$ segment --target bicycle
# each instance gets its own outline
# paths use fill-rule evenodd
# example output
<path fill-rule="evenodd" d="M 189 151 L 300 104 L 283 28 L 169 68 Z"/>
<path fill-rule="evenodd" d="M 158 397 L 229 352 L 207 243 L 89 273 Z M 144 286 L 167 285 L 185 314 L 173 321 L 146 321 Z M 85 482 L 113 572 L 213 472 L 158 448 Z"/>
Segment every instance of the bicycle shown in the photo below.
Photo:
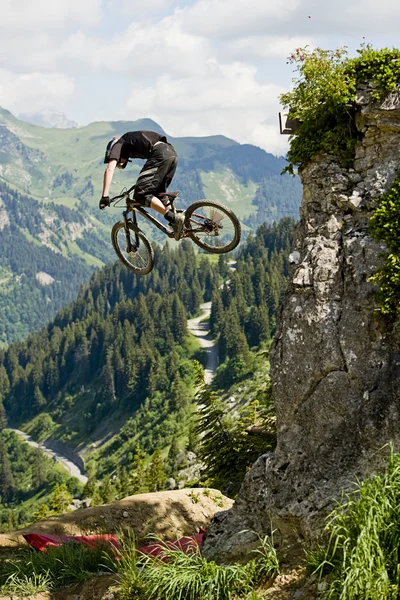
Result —
<path fill-rule="evenodd" d="M 194 202 L 184 211 L 175 208 L 174 203 L 180 192 L 168 192 L 157 195 L 163 202 L 168 199 L 173 212 L 184 212 L 185 216 L 184 227 L 179 239 L 184 238 L 189 238 L 201 248 L 211 253 L 226 253 L 237 247 L 241 238 L 241 225 L 235 214 L 228 208 L 218 202 L 203 200 Z M 142 205 L 135 201 L 131 195 L 135 188 L 135 186 L 110 199 L 110 205 L 125 199 L 126 207 L 123 213 L 123 220 L 116 223 L 112 228 L 111 239 L 115 252 L 124 265 L 137 274 L 144 275 L 150 273 L 154 266 L 154 251 L 148 239 L 138 226 L 137 213 L 144 217 L 170 238 L 175 238 L 174 230 L 160 221 L 146 210 Z"/>

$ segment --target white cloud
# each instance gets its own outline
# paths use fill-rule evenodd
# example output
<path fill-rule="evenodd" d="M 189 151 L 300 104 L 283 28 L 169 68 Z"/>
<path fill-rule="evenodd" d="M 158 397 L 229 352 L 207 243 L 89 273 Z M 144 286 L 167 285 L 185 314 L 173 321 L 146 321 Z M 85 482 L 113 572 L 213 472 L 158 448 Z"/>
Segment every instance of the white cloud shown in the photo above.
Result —
<path fill-rule="evenodd" d="M 290 18 L 301 4 L 301 0 L 285 0 L 285 2 L 278 2 L 274 0 L 199 0 L 193 6 L 183 10 L 181 16 L 184 28 L 190 32 L 220 39 L 228 38 L 235 39 L 240 37 L 262 33 L 273 33 L 279 30 L 279 26 Z"/>
<path fill-rule="evenodd" d="M 44 74 L 39 72 L 35 72 L 23 74 L 15 74 L 4 69 L 0 69 L 0 90 L 1 106 L 5 107 L 15 114 L 26 111 L 36 112 L 48 108 L 64 108 L 74 91 L 75 87 L 73 79 L 62 74 Z"/>
<path fill-rule="evenodd" d="M 217 40 L 233 40 L 260 35 L 303 36 L 320 37 L 324 35 L 378 35 L 387 33 L 398 34 L 400 23 L 400 3 L 396 0 L 383 0 L 379 2 L 375 0 L 338 0 L 334 2 L 326 0 L 287 0 L 280 2 L 273 0 L 198 0 L 193 5 L 181 11 L 180 17 L 186 31 Z"/>
<path fill-rule="evenodd" d="M 100 20 L 102 12 L 102 0 L 41 0 L 39 4 L 31 0 L 1 0 L 1 10 L 0 31 L 10 34 L 13 30 L 30 32 L 40 30 L 44 30 L 55 27 L 59 28 L 63 28 L 72 23 L 77 23 L 91 25 L 97 25 Z"/>
<path fill-rule="evenodd" d="M 116 8 L 125 16 L 134 16 L 138 18 L 142 18 L 154 13 L 166 13 L 176 2 L 176 0 L 133 0 L 120 0 L 120 5 Z M 114 11 L 116 7 L 114 0 L 112 4 Z"/>
<path fill-rule="evenodd" d="M 278 126 L 279 94 L 284 91 L 282 87 L 271 84 L 261 84 L 256 77 L 256 69 L 240 63 L 228 64 L 220 64 L 214 60 L 207 61 L 208 71 L 200 77 L 196 75 L 178 79 L 174 79 L 169 76 L 160 76 L 153 86 L 135 87 L 131 96 L 121 111 L 120 117 L 126 119 L 135 119 L 145 115 L 152 118 L 161 124 L 166 131 L 175 136 L 210 135 L 221 133 L 239 141 L 259 145 L 267 150 L 278 154 L 285 152 L 287 140 L 281 139 Z M 270 124 L 264 124 L 268 116 L 272 119 Z"/>
<path fill-rule="evenodd" d="M 287 146 L 287 138 L 278 134 L 277 115 L 279 108 L 277 97 L 284 90 L 275 83 L 282 80 L 289 87 L 293 69 L 285 64 L 286 57 L 295 47 L 319 45 L 326 48 L 344 44 L 355 47 L 365 35 L 367 41 L 381 34 L 387 45 L 395 45 L 400 27 L 400 3 L 396 0 L 335 0 L 286 0 L 283 4 L 273 0 L 123 0 L 117 5 L 110 0 L 42 0 L 39 6 L 31 0 L 0 0 L 1 10 L 0 33 L 0 103 L 16 113 L 51 108 L 60 109 L 79 122 L 99 114 L 104 119 L 152 117 L 173 135 L 200 135 L 222 133 L 240 141 L 254 143 L 277 153 L 284 152 Z M 133 89 L 128 98 L 126 89 Z"/>
<path fill-rule="evenodd" d="M 185 33 L 171 16 L 156 23 L 134 23 L 129 26 L 126 31 L 102 42 L 95 38 L 88 36 L 81 31 L 70 36 L 61 46 L 57 54 L 65 60 L 74 60 L 104 71 L 126 72 L 146 78 L 150 78 L 164 72 L 177 74 L 188 73 L 204 69 L 204 59 L 212 55 L 212 47 L 206 39 Z"/>
<path fill-rule="evenodd" d="M 284 59 L 297 47 L 313 46 L 314 45 L 311 39 L 304 36 L 299 36 L 295 37 L 264 35 L 251 36 L 244 37 L 226 44 L 225 51 L 225 55 L 238 59 L 238 58 L 252 60 L 261 60 L 282 59 L 282 65 L 285 64 Z"/>

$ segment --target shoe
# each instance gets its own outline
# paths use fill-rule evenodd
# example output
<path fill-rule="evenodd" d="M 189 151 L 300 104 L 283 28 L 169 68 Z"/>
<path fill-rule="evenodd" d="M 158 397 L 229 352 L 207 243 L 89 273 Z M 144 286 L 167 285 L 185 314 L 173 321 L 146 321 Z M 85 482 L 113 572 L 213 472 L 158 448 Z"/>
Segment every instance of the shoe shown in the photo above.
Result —
<path fill-rule="evenodd" d="M 183 212 L 181 213 L 175 213 L 175 219 L 172 225 L 174 233 L 174 237 L 176 241 L 180 240 L 184 229 L 185 215 Z"/>

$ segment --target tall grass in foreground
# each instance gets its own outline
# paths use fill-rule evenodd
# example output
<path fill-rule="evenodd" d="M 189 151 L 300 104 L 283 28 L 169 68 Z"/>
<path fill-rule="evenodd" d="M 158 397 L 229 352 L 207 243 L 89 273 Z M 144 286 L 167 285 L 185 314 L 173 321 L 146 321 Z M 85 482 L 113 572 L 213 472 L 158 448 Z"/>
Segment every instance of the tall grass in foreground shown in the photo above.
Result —
<path fill-rule="evenodd" d="M 315 572 L 322 574 L 330 573 L 329 577 L 332 581 L 327 597 L 330 600 L 398 600 L 400 593 L 400 455 L 391 453 L 386 471 L 381 475 L 363 481 L 356 492 L 346 495 L 344 500 L 330 516 L 328 520 L 327 530 L 331 533 L 328 546 L 325 551 L 320 547 L 308 556 L 308 562 Z"/>
<path fill-rule="evenodd" d="M 72 542 L 61 547 L 50 548 L 44 552 L 23 552 L 18 560 L 6 561 L 0 565 L 0 592 L 15 596 L 25 597 L 87 579 L 95 573 L 107 571 L 116 574 L 115 582 L 119 587 L 121 600 L 259 600 L 255 588 L 264 583 L 279 571 L 279 565 L 275 550 L 268 538 L 260 539 L 260 547 L 255 552 L 252 559 L 245 565 L 236 564 L 228 566 L 221 566 L 212 561 L 208 561 L 201 555 L 199 547 L 194 543 L 188 555 L 180 549 L 164 548 L 161 554 L 157 557 L 141 555 L 136 549 L 134 536 L 120 534 L 121 549 L 109 548 L 100 544 L 93 550 L 79 543 Z"/>
<path fill-rule="evenodd" d="M 72 583 L 86 580 L 91 574 L 101 571 L 111 570 L 106 559 L 111 550 L 106 549 L 104 545 L 98 544 L 93 550 L 80 543 L 72 542 L 63 546 L 50 548 L 43 552 L 29 551 L 23 552 L 17 560 L 5 561 L 0 564 L 0 592 L 20 596 L 26 596 L 43 591 L 47 591 L 55 587 L 61 587 Z"/>
<path fill-rule="evenodd" d="M 117 565 L 121 597 L 125 600 L 232 600 L 240 599 L 258 600 L 254 588 L 265 582 L 280 570 L 274 547 L 264 538 L 255 556 L 245 565 L 236 564 L 227 566 L 218 565 L 213 561 L 209 561 L 201 555 L 199 547 L 195 544 L 188 554 L 178 549 L 166 549 L 156 557 L 150 556 L 138 558 L 131 541 L 124 547 Z"/>

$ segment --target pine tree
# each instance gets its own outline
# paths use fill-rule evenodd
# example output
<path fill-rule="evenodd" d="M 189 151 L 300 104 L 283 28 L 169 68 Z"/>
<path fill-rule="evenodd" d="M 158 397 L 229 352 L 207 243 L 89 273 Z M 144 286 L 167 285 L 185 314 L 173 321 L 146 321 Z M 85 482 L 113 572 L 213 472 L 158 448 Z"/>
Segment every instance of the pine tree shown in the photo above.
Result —
<path fill-rule="evenodd" d="M 115 497 L 115 493 L 112 485 L 110 480 L 110 476 L 106 475 L 100 485 L 99 488 L 98 492 L 101 499 L 102 503 L 106 504 L 112 501 Z"/>
<path fill-rule="evenodd" d="M 180 344 L 182 343 L 187 335 L 187 325 L 186 312 L 184 307 L 178 296 L 175 293 L 173 297 L 172 308 L 172 324 L 171 328 L 175 341 Z"/>
<path fill-rule="evenodd" d="M 3 440 L 0 440 L 0 495 L 2 503 L 6 503 L 10 502 L 13 496 L 15 487 L 14 480 L 6 448 Z"/>
<path fill-rule="evenodd" d="M 7 424 L 7 422 L 6 413 L 2 402 L 0 399 L 0 433 L 4 430 Z"/>
<path fill-rule="evenodd" d="M 173 437 L 168 453 L 168 456 L 167 461 L 171 472 L 173 472 L 174 468 L 175 461 L 180 452 L 178 443 L 176 437 Z"/>
<path fill-rule="evenodd" d="M 68 511 L 68 507 L 71 503 L 73 498 L 67 488 L 66 484 L 57 484 L 54 489 L 52 494 L 50 498 L 50 504 L 52 511 L 56 514 L 63 513 Z"/>
<path fill-rule="evenodd" d="M 32 473 L 32 485 L 34 489 L 39 489 L 43 486 L 46 481 L 47 473 L 48 473 L 47 462 L 42 453 L 40 449 L 34 449 L 33 458 L 31 465 Z"/>
<path fill-rule="evenodd" d="M 93 464 L 89 464 L 88 469 L 87 467 L 88 475 L 88 479 L 85 485 L 82 493 L 84 498 L 93 498 L 97 485 L 97 481 L 96 477 L 95 468 Z"/>
<path fill-rule="evenodd" d="M 213 336 L 215 336 L 219 333 L 224 316 L 224 309 L 221 296 L 221 293 L 219 289 L 214 289 L 212 296 L 212 302 L 210 316 L 210 329 Z"/>
<path fill-rule="evenodd" d="M 34 389 L 34 399 L 33 403 L 34 411 L 37 413 L 41 411 L 46 405 L 46 400 L 43 394 L 38 386 L 37 385 Z"/>
<path fill-rule="evenodd" d="M 146 475 L 146 468 L 145 464 L 146 458 L 146 454 L 137 444 L 136 448 L 130 476 L 129 490 L 129 494 L 133 495 L 140 493 L 144 493 L 148 491 L 148 485 Z"/>
<path fill-rule="evenodd" d="M 10 386 L 9 378 L 8 377 L 7 372 L 4 366 L 0 364 L 0 401 L 1 401 L 9 390 Z"/>
<path fill-rule="evenodd" d="M 161 451 L 157 448 L 153 454 L 149 470 L 148 471 L 148 485 L 150 492 L 162 491 L 165 487 L 166 478 L 163 457 L 162 459 Z"/>
<path fill-rule="evenodd" d="M 73 498 L 66 485 L 67 484 L 58 484 L 54 487 L 53 492 L 50 498 L 50 505 L 52 509 L 55 513 L 60 513 L 68 511 L 68 507 L 71 503 Z"/>

